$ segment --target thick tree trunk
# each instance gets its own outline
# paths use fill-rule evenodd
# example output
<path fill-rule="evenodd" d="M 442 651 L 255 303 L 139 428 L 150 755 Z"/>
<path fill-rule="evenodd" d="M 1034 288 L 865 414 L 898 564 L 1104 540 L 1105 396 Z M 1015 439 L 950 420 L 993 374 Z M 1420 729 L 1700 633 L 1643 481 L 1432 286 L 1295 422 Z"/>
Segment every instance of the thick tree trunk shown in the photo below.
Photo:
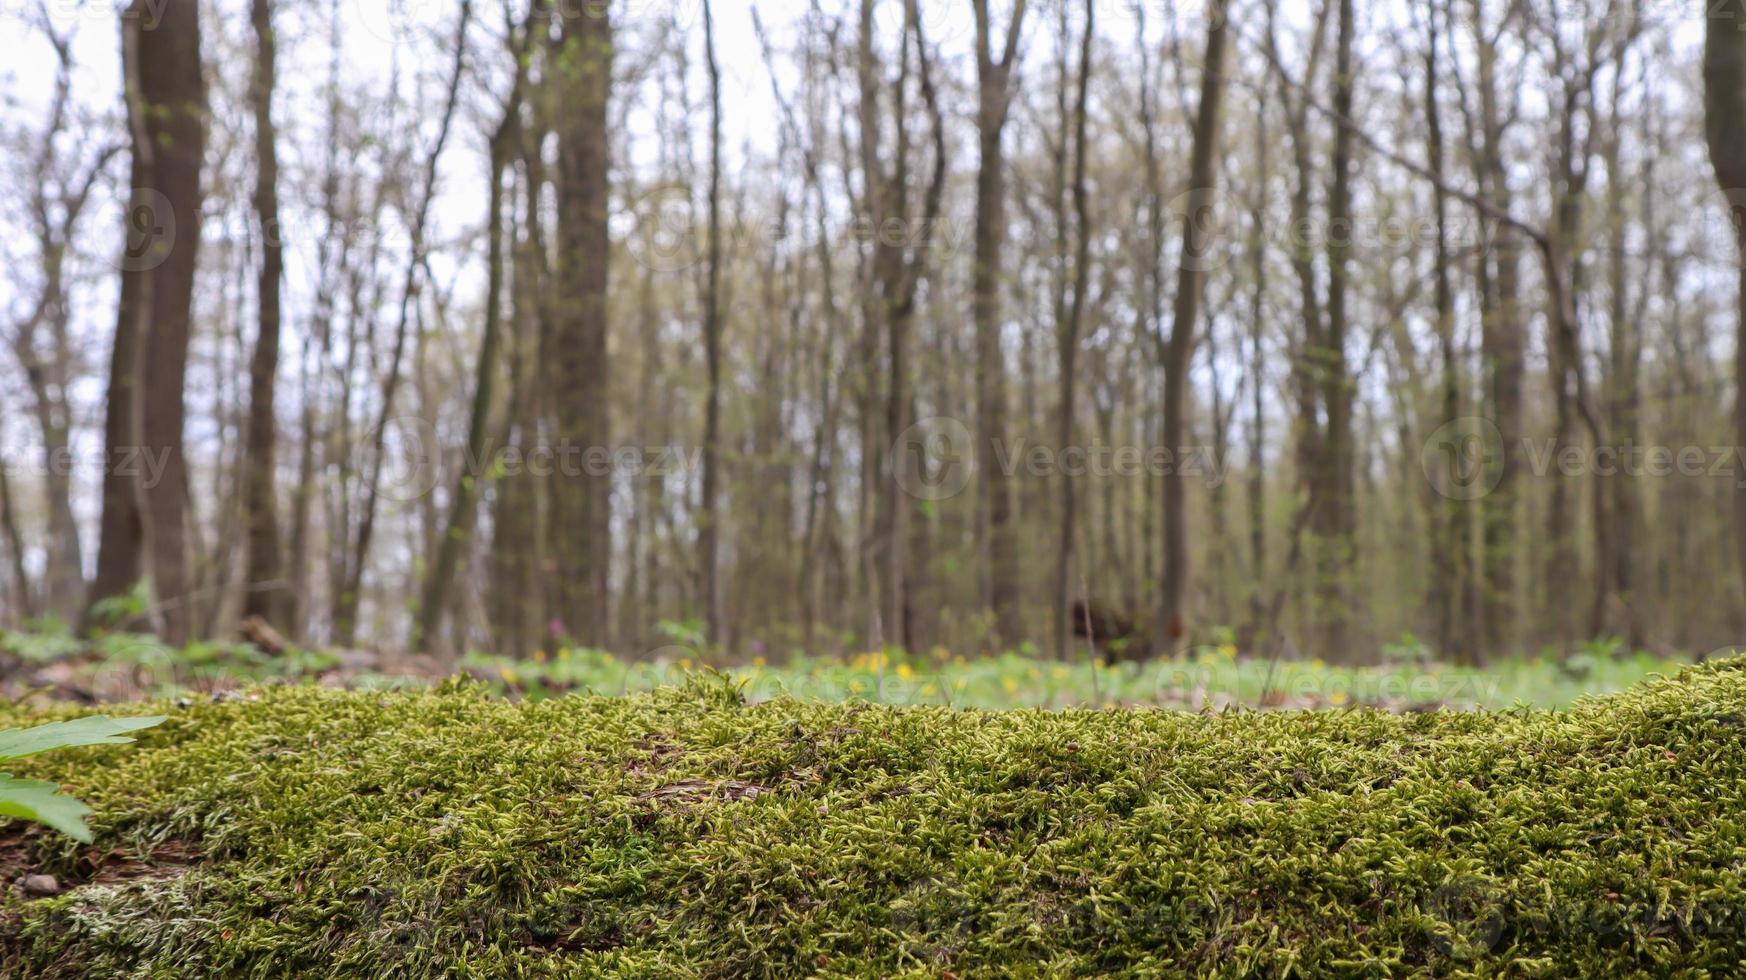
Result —
<path fill-rule="evenodd" d="M 1734 426 L 1736 446 L 1746 446 L 1746 0 L 1720 0 L 1709 4 L 1703 66 L 1705 90 L 1705 128 L 1711 161 L 1736 234 L 1740 267 L 1739 317 L 1736 337 Z M 1740 568 L 1742 592 L 1746 595 L 1746 488 L 1737 479 L 1734 494 L 1734 543 Z"/>
<path fill-rule="evenodd" d="M 610 446 L 610 395 L 606 301 L 610 245 L 607 222 L 609 151 L 607 116 L 614 43 L 609 4 L 603 0 L 581 16 L 564 16 L 562 46 L 556 65 L 560 85 L 558 204 L 559 212 L 558 283 L 564 292 L 557 298 L 551 355 L 554 378 L 554 431 L 564 463 L 560 466 L 551 492 L 559 617 L 564 632 L 583 645 L 604 646 L 608 639 L 611 475 L 593 458 Z"/>
<path fill-rule="evenodd" d="M 186 534 L 188 475 L 184 452 L 185 378 L 192 327 L 192 299 L 201 228 L 201 171 L 205 145 L 206 93 L 201 65 L 198 3 L 169 3 L 149 18 L 145 0 L 137 0 L 129 16 L 145 21 L 138 33 L 138 78 L 145 136 L 153 149 L 150 186 L 173 213 L 174 241 L 149 273 L 141 366 L 141 443 L 147 453 L 162 454 L 161 475 L 144 481 L 145 517 L 150 523 L 149 572 L 163 620 L 163 639 L 177 646 L 189 640 L 192 615 Z"/>

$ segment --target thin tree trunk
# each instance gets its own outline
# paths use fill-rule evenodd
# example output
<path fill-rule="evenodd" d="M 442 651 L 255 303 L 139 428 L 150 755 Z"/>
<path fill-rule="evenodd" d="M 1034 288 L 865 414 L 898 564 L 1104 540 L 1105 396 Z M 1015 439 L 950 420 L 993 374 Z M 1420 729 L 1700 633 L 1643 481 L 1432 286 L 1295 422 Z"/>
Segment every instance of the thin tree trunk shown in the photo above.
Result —
<path fill-rule="evenodd" d="M 698 562 L 708 642 L 719 645 L 724 641 L 722 601 L 718 586 L 719 564 L 721 396 L 722 359 L 720 186 L 721 178 L 721 75 L 716 53 L 712 3 L 704 0 L 703 11 L 706 64 L 710 89 L 710 165 L 707 202 L 707 272 L 705 294 L 703 298 L 705 359 L 708 379 L 705 408 L 698 546 Z"/>
<path fill-rule="evenodd" d="M 487 278 L 484 318 L 464 462 L 451 495 L 451 506 L 446 531 L 438 541 L 435 559 L 427 578 L 411 645 L 413 652 L 429 652 L 441 628 L 452 581 L 464 557 L 471 552 L 479 485 L 488 473 L 472 468 L 489 455 L 490 427 L 501 357 L 502 289 L 504 266 L 503 233 L 503 182 L 519 133 L 520 103 L 526 61 L 513 43 L 511 52 L 517 66 L 514 85 L 489 146 L 486 230 L 487 242 Z"/>
<path fill-rule="evenodd" d="M 1434 257 L 1436 328 L 1442 362 L 1442 398 L 1440 426 L 1461 417 L 1461 387 L 1454 336 L 1454 306 L 1448 237 L 1447 196 L 1440 187 L 1444 179 L 1444 147 L 1441 112 L 1437 96 L 1439 69 L 1437 10 L 1427 11 L 1427 49 L 1425 57 L 1424 104 L 1427 122 L 1427 166 L 1432 175 L 1436 236 Z M 1473 663 L 1472 648 L 1467 637 L 1458 635 L 1459 613 L 1467 569 L 1467 504 L 1451 495 L 1434 501 L 1437 534 L 1430 580 L 1430 604 L 1436 619 L 1436 650 L 1463 663 Z"/>
<path fill-rule="evenodd" d="M 1056 453 L 1063 460 L 1074 444 L 1074 418 L 1076 402 L 1077 362 L 1090 270 L 1090 238 L 1086 178 L 1087 119 L 1091 57 L 1095 36 L 1095 0 L 1086 0 L 1073 121 L 1073 167 L 1072 190 L 1076 247 L 1071 306 L 1056 326 L 1060 377 L 1060 402 L 1058 408 Z M 1071 601 L 1076 512 L 1076 474 L 1058 465 L 1061 497 L 1060 523 L 1054 585 L 1054 656 L 1061 661 L 1069 658 L 1072 617 Z M 1057 232 L 1065 236 L 1065 227 Z"/>
<path fill-rule="evenodd" d="M 975 324 L 977 431 L 977 526 L 980 542 L 978 563 L 983 606 L 990 619 L 989 647 L 996 651 L 1020 639 L 1017 586 L 1018 559 L 1012 512 L 1012 491 L 1004 471 L 997 464 L 999 442 L 1007 437 L 1007 394 L 1005 361 L 1001 341 L 1000 285 L 1006 232 L 1003 133 L 1011 102 L 1011 78 L 1027 0 L 1016 0 L 1000 58 L 993 57 L 988 0 L 974 0 L 977 54 L 979 163 L 976 180 L 975 257 L 972 272 L 972 311 Z"/>
<path fill-rule="evenodd" d="M 277 436 L 275 394 L 280 344 L 280 288 L 283 266 L 278 213 L 276 133 L 271 115 L 275 77 L 275 37 L 270 0 L 251 0 L 251 22 L 258 47 L 250 92 L 255 130 L 256 172 L 254 207 L 262 236 L 262 261 L 257 280 L 258 332 L 250 366 L 250 387 L 245 458 L 243 505 L 246 511 L 247 568 L 244 585 L 243 616 L 258 616 L 284 627 L 286 587 L 277 516 L 275 467 Z"/>
<path fill-rule="evenodd" d="M 1264 88 L 1259 94 L 1256 113 L 1255 146 L 1258 169 L 1256 194 L 1251 213 L 1251 236 L 1252 296 L 1250 314 L 1248 377 L 1251 398 L 1247 498 L 1250 561 L 1248 599 L 1249 637 L 1245 646 L 1252 649 L 1265 639 L 1259 635 L 1265 611 L 1264 592 L 1267 571 L 1266 516 L 1265 420 L 1264 399 L 1265 362 L 1262 349 L 1266 316 L 1267 273 L 1266 216 L 1271 157 L 1267 123 L 1268 113 L 1267 92 Z"/>
<path fill-rule="evenodd" d="M 335 639 L 346 647 L 355 642 L 358 613 L 378 511 L 377 501 L 383 467 L 387 434 L 394 417 L 394 402 L 403 378 L 402 363 L 414 306 L 418 303 L 419 273 L 423 265 L 425 228 L 435 191 L 437 166 L 448 137 L 458 101 L 459 90 L 466 61 L 466 34 L 472 11 L 471 0 L 462 0 L 455 37 L 455 50 L 444 107 L 435 141 L 425 156 L 425 167 L 419 198 L 410 221 L 409 248 L 387 376 L 384 381 L 381 409 L 372 432 L 372 453 L 364 489 L 362 513 L 348 571 L 336 606 Z"/>
<path fill-rule="evenodd" d="M 12 584 L 12 598 L 16 617 L 28 618 L 36 616 L 36 610 L 29 572 L 26 564 L 26 547 L 16 514 L 11 484 L 7 474 L 8 466 L 0 465 L 0 532 L 4 533 L 8 554 Z M 0 622 L 16 622 L 1 617 Z"/>
<path fill-rule="evenodd" d="M 1354 463 L 1352 416 L 1353 386 L 1346 363 L 1350 234 L 1328 235 L 1327 319 L 1319 353 L 1322 396 L 1327 421 L 1318 466 L 1314 531 L 1318 539 L 1319 647 L 1322 657 L 1349 658 L 1355 534 Z M 1339 0 L 1332 111 L 1340 119 L 1350 119 L 1353 105 L 1355 12 L 1352 0 Z M 1329 228 L 1350 230 L 1351 215 L 1352 130 L 1347 125 L 1337 127 L 1331 161 L 1332 176 L 1328 202 Z"/>
<path fill-rule="evenodd" d="M 1498 221 L 1489 254 L 1489 280 L 1481 290 L 1482 354 L 1485 394 L 1500 440 L 1500 469 L 1495 486 L 1482 500 L 1483 571 L 1480 583 L 1483 638 L 1480 655 L 1510 655 L 1520 643 L 1516 586 L 1518 499 L 1517 484 L 1522 467 L 1524 429 L 1522 388 L 1524 383 L 1526 339 L 1520 304 L 1520 234 L 1508 221 Z M 1505 111 L 1500 105 L 1495 34 L 1486 22 L 1483 0 L 1472 0 L 1481 120 L 1480 185 L 1493 210 L 1507 216 L 1512 208 L 1512 195 L 1503 147 Z M 1483 271 L 1487 258 L 1479 259 Z"/>
<path fill-rule="evenodd" d="M 1169 452 L 1180 453 L 1187 445 L 1189 374 L 1211 244 L 1206 209 L 1212 208 L 1217 197 L 1219 127 L 1225 67 L 1227 24 L 1224 0 L 1216 0 L 1207 15 L 1208 23 L 1198 106 L 1190 162 L 1190 195 L 1183 222 L 1182 254 L 1172 312 L 1171 331 L 1163 352 L 1164 396 L 1161 443 Z M 1189 572 L 1187 531 L 1186 466 L 1174 466 L 1163 480 L 1161 505 L 1164 557 L 1159 619 L 1155 627 L 1154 653 L 1166 654 L 1186 632 L 1185 609 Z"/>

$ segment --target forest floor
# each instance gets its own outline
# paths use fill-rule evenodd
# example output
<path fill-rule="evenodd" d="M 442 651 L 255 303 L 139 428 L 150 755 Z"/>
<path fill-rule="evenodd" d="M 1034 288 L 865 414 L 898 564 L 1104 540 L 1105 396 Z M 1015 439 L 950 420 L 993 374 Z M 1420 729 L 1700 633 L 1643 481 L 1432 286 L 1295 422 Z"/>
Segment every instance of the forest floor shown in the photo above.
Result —
<path fill-rule="evenodd" d="M 728 679 L 698 674 L 649 694 L 511 700 L 481 681 L 452 680 L 418 691 L 340 691 L 279 683 L 224 697 L 184 697 L 125 708 L 169 715 L 135 743 L 56 751 L 9 764 L 20 777 L 52 780 L 92 806 L 93 846 L 17 824 L 0 825 L 0 875 L 18 884 L 0 897 L 0 976 L 1047 976 L 1227 974 L 1504 976 L 1729 975 L 1746 956 L 1746 829 L 1746 659 L 1733 657 L 1555 711 L 1002 711 L 771 698 L 753 703 Z M 0 728 L 77 713 L 77 709 L 0 706 Z"/>
<path fill-rule="evenodd" d="M 538 699 L 565 693 L 631 694 L 682 683 L 693 673 L 726 672 L 752 702 L 786 695 L 808 700 L 986 708 L 1155 706 L 1195 710 L 1233 707 L 1303 709 L 1369 706 L 1395 711 L 1453 708 L 1566 707 L 1583 695 L 1616 692 L 1650 676 L 1675 673 L 1686 661 L 1599 648 L 1563 657 L 1508 658 L 1475 669 L 1442 664 L 1411 644 L 1392 646 L 1384 665 L 1352 668 L 1310 660 L 1273 661 L 1244 655 L 1233 645 L 1206 646 L 1180 658 L 1105 666 L 1082 658 L 1071 662 L 1018 653 L 994 657 L 965 657 L 940 649 L 921 655 L 871 651 L 844 657 L 755 658 L 730 665 L 708 665 L 692 646 L 674 645 L 632 660 L 597 650 L 567 648 L 520 658 L 471 654 L 457 661 L 365 651 L 288 649 L 271 655 L 247 643 L 203 643 L 176 650 L 147 635 L 114 633 L 93 642 L 52 631 L 0 633 L 0 696 L 92 704 L 222 693 L 258 683 L 283 682 L 368 690 L 428 686 L 456 673 L 471 676 L 514 698 Z"/>

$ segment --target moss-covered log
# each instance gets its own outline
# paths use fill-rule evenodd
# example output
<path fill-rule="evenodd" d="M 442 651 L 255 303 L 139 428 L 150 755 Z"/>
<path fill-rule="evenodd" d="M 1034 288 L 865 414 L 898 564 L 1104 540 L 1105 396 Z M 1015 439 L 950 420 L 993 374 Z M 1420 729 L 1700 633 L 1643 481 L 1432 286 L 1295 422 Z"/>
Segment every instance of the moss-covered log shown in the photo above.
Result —
<path fill-rule="evenodd" d="M 60 893 L 36 898 L 16 886 L 0 911 L 0 976 L 33 976 L 820 975 L 990 976 L 1119 973 L 1614 975 L 1623 972 L 1737 974 L 1746 955 L 1746 660 L 1707 665 L 1563 712 L 1385 714 L 1367 710 L 1210 716 L 1158 711 L 998 712 L 777 701 L 748 706 L 719 682 L 624 699 L 578 697 L 516 705 L 462 684 L 410 695 L 266 689 L 257 698 L 177 708 L 134 746 L 84 749 L 28 760 L 17 772 L 58 781 L 95 808 L 96 849 L 7 823 L 0 844 L 8 879 L 54 874 Z"/>

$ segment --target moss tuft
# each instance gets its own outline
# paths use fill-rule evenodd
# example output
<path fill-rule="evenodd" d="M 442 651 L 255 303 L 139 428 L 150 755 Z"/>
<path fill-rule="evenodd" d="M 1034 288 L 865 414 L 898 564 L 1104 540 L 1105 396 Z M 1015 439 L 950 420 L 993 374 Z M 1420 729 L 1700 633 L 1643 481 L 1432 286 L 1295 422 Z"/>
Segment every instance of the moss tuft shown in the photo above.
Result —
<path fill-rule="evenodd" d="M 95 849 L 6 825 L 0 855 L 64 882 L 62 895 L 0 906 L 0 975 L 496 976 L 1065 975 L 1202 972 L 1281 975 L 1738 973 L 1746 953 L 1746 675 L 1730 660 L 1557 712 L 1387 714 L 1365 710 L 1209 716 L 1158 711 L 995 712 L 775 700 L 748 706 L 726 678 L 635 696 L 508 703 L 465 683 L 407 695 L 268 688 L 247 699 L 166 709 L 172 718 L 128 748 L 85 748 L 18 764 L 18 775 L 54 780 L 94 807 Z"/>

